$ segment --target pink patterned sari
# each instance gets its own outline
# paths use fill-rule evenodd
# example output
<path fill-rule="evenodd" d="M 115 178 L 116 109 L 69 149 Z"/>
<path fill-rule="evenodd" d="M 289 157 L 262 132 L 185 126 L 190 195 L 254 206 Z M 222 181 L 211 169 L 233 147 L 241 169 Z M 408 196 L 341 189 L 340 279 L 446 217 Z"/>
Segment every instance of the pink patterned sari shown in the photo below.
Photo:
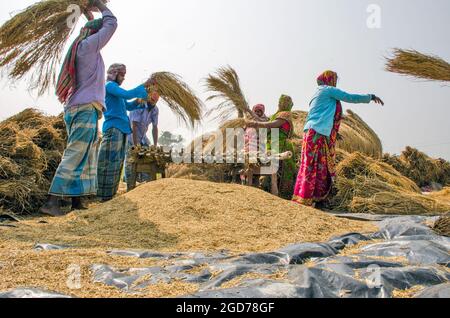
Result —
<path fill-rule="evenodd" d="M 314 203 L 322 201 L 327 198 L 331 190 L 336 173 L 335 163 L 336 153 L 335 147 L 343 113 L 341 103 L 338 101 L 332 132 L 330 138 L 319 134 L 313 129 L 308 130 L 304 135 L 302 149 L 301 166 L 297 177 L 297 181 L 295 187 L 293 201 L 300 204 L 312 206 Z"/>

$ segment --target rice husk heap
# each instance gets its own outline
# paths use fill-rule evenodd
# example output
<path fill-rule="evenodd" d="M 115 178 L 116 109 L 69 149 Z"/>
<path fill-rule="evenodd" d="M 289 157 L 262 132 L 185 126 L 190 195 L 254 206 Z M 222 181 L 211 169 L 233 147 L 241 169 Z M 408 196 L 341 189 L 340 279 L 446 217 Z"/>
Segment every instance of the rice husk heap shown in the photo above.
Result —
<path fill-rule="evenodd" d="M 46 116 L 34 109 L 28 109 L 0 123 L 0 206 L 13 212 L 19 214 L 36 212 L 46 198 L 50 183 L 61 160 L 66 143 L 65 125 L 62 117 Z"/>

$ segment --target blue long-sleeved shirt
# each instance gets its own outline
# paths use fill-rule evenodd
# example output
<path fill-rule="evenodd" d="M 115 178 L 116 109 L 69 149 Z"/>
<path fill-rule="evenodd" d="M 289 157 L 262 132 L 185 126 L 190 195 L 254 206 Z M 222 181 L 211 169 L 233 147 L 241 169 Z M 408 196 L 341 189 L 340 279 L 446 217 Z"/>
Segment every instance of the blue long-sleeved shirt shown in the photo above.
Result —
<path fill-rule="evenodd" d="M 307 118 L 304 131 L 308 131 L 309 129 L 313 129 L 320 134 L 329 137 L 333 129 L 335 113 L 336 113 L 337 101 L 341 101 L 349 103 L 370 103 L 372 99 L 372 95 L 364 95 L 350 94 L 331 86 L 319 86 L 317 91 L 310 104 L 310 111 Z"/>
<path fill-rule="evenodd" d="M 106 105 L 105 120 L 103 127 L 103 133 L 112 128 L 116 128 L 125 134 L 131 134 L 132 132 L 131 126 L 127 111 L 132 111 L 140 109 L 140 105 L 135 101 L 129 102 L 128 100 L 136 98 L 144 99 L 148 99 L 148 94 L 144 86 L 141 85 L 131 90 L 126 90 L 122 88 L 115 82 L 107 82 L 106 87 L 106 94 L 105 103 Z"/>

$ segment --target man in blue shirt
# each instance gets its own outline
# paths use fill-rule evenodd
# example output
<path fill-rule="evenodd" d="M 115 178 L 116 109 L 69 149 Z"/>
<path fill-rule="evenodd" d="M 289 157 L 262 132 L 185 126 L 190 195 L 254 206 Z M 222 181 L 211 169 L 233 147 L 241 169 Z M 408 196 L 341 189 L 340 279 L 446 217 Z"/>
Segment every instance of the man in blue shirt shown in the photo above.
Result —
<path fill-rule="evenodd" d="M 126 70 L 126 66 L 122 64 L 113 64 L 108 71 L 106 90 L 106 104 L 105 121 L 103 127 L 103 137 L 100 149 L 98 161 L 98 196 L 104 202 L 111 200 L 117 193 L 124 164 L 126 152 L 127 140 L 128 135 L 132 133 L 130 122 L 127 111 L 134 111 L 143 107 L 136 100 L 129 102 L 132 98 L 147 99 L 148 95 L 144 85 L 140 85 L 134 89 L 130 90 L 125 90 L 120 87 L 125 80 Z"/>
<path fill-rule="evenodd" d="M 159 110 L 157 106 L 159 99 L 158 93 L 154 92 L 151 96 L 149 101 L 144 103 L 144 108 L 134 111 L 130 114 L 130 121 L 131 119 L 133 133 L 129 141 L 131 144 L 131 146 L 150 146 L 151 143 L 147 135 L 150 125 L 152 125 L 152 129 L 153 145 L 156 146 L 158 145 L 159 130 L 158 129 L 159 114 Z"/>

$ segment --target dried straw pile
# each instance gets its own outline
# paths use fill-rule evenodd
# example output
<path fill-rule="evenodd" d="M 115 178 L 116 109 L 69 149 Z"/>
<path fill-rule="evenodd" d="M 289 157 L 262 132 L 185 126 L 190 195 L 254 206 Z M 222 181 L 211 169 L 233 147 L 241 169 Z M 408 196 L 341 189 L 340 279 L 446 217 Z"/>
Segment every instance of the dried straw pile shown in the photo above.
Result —
<path fill-rule="evenodd" d="M 447 187 L 442 190 L 437 192 L 432 192 L 428 194 L 430 196 L 436 199 L 447 202 L 449 205 L 450 203 L 450 187 Z"/>
<path fill-rule="evenodd" d="M 429 196 L 423 195 L 417 185 L 411 180 L 402 175 L 390 165 L 363 155 L 360 153 L 352 153 L 338 165 L 338 176 L 336 184 L 335 196 L 330 199 L 329 207 L 338 210 L 359 213 L 392 214 L 398 215 L 427 214 L 433 214 L 444 213 L 450 211 L 450 205 L 443 201 Z"/>
<path fill-rule="evenodd" d="M 103 205 L 92 206 L 88 211 L 74 213 L 62 218 L 54 219 L 43 218 L 48 224 L 41 224 L 38 220 L 22 221 L 17 229 L 2 229 L 2 236 L 7 240 L 31 242 L 40 241 L 56 244 L 66 244 L 76 247 L 141 249 L 178 252 L 189 251 L 215 251 L 225 249 L 234 252 L 247 252 L 272 251 L 290 243 L 324 241 L 335 235 L 351 232 L 370 232 L 376 229 L 369 223 L 336 218 L 328 214 L 277 198 L 258 189 L 236 185 L 177 179 L 165 179 L 146 184 Z"/>
<path fill-rule="evenodd" d="M 167 72 L 159 72 L 152 74 L 151 79 L 154 84 L 147 88 L 149 92 L 156 90 L 169 107 L 175 114 L 180 119 L 185 123 L 190 125 L 193 127 L 202 119 L 203 103 L 195 94 L 191 88 L 187 84 L 182 81 L 181 77 L 175 74 Z"/>
<path fill-rule="evenodd" d="M 46 92 L 50 85 L 55 83 L 55 72 L 60 61 L 65 46 L 75 26 L 71 28 L 68 27 L 67 21 L 72 13 L 66 9 L 71 5 L 77 5 L 83 10 L 89 7 L 89 0 L 42 0 L 30 6 L 13 17 L 1 26 L 0 31 L 0 67 L 4 67 L 7 69 L 9 78 L 13 80 L 20 80 L 34 68 L 35 72 L 31 75 L 30 84 L 30 89 L 37 89 L 40 95 Z"/>
<path fill-rule="evenodd" d="M 386 153 L 383 157 L 383 161 L 391 165 L 405 176 L 413 180 L 418 186 L 422 187 L 427 186 L 434 182 L 443 185 L 450 185 L 450 163 L 443 159 L 435 159 L 431 158 L 424 153 L 411 147 L 407 147 L 400 156 L 392 156 Z"/>
<path fill-rule="evenodd" d="M 64 123 L 61 116 L 57 117 L 48 117 L 33 109 L 28 109 L 0 123 L 0 207 L 11 210 L 16 213 L 33 213 L 45 199 L 49 184 L 61 159 L 66 143 L 66 135 Z"/>
<path fill-rule="evenodd" d="M 450 237 L 450 213 L 448 214 L 443 216 L 436 221 L 433 228 L 438 234 L 445 236 Z"/>
<path fill-rule="evenodd" d="M 427 80 L 440 81 L 450 81 L 450 64 L 436 56 L 426 55 L 414 50 L 410 50 L 394 49 L 393 56 L 388 58 L 387 59 L 386 70 L 391 72 Z"/>

